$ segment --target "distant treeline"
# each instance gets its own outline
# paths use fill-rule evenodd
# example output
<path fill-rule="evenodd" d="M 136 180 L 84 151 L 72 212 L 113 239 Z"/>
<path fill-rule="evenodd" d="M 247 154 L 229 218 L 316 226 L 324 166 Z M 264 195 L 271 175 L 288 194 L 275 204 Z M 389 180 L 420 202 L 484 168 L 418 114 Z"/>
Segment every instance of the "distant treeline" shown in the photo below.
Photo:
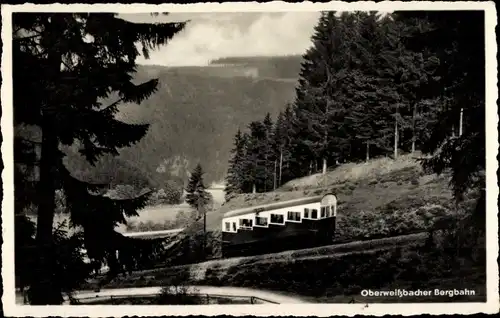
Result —
<path fill-rule="evenodd" d="M 398 157 L 401 152 L 414 152 L 435 153 L 437 149 L 451 147 L 453 142 L 468 144 L 475 138 L 480 142 L 484 137 L 480 131 L 484 129 L 484 92 L 484 51 L 471 48 L 483 44 L 480 28 L 482 19 L 477 15 L 471 27 L 480 34 L 474 37 L 464 34 L 461 22 L 467 15 L 463 13 L 440 12 L 434 13 L 400 12 L 383 15 L 372 12 L 352 12 L 348 13 L 324 12 L 321 17 L 312 36 L 313 45 L 304 55 L 295 98 L 278 116 L 274 123 L 269 113 L 262 121 L 252 121 L 245 131 L 237 130 L 228 170 L 226 194 L 269 191 L 292 179 L 321 171 L 326 174 L 327 169 L 340 163 L 361 161 L 380 156 Z M 426 164 L 436 171 L 450 166 L 450 158 L 463 156 L 450 148 Z M 474 156 L 484 159 L 484 148 L 473 149 Z M 471 167 L 471 171 L 480 168 L 481 164 Z"/>

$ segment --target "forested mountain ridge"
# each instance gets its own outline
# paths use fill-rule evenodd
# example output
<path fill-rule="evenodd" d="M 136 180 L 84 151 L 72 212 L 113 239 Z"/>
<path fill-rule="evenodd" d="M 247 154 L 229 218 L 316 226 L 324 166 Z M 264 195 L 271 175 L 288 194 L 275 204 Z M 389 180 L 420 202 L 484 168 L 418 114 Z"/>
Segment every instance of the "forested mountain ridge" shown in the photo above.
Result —
<path fill-rule="evenodd" d="M 182 182 L 186 180 L 190 170 L 199 162 L 204 166 L 206 182 L 221 181 L 226 173 L 234 131 L 247 125 L 248 122 L 262 118 L 268 112 L 275 117 L 286 103 L 292 100 L 301 60 L 300 56 L 275 57 L 231 58 L 214 61 L 208 66 L 170 67 L 155 65 L 139 65 L 134 76 L 134 81 L 143 82 L 151 78 L 159 78 L 158 91 L 140 104 L 125 104 L 120 107 L 119 119 L 131 123 L 149 123 L 150 127 L 145 137 L 132 147 L 120 150 L 120 156 L 101 161 L 96 169 L 85 163 L 80 164 L 75 155 L 71 163 L 79 174 L 100 176 L 117 172 L 120 176 L 110 176 L 118 181 L 123 179 L 123 172 L 130 170 L 130 179 L 148 180 L 154 186 L 162 186 L 167 180 L 172 179 Z"/>

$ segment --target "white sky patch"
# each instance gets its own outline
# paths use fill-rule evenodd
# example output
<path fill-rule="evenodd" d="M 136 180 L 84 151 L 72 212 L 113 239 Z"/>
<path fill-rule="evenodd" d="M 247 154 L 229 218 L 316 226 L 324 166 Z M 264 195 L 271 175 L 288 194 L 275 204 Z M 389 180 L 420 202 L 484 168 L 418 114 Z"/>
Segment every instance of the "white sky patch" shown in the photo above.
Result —
<path fill-rule="evenodd" d="M 225 57 L 260 56 L 278 56 L 296 54 L 303 54 L 311 44 L 311 35 L 320 15 L 320 12 L 295 12 L 275 13 L 267 12 L 263 13 L 173 13 L 167 16 L 161 16 L 153 17 L 149 14 L 121 15 L 124 19 L 136 22 L 165 22 L 190 20 L 185 29 L 179 33 L 165 46 L 150 53 L 150 59 L 146 60 L 141 56 L 136 61 L 140 64 L 151 64 L 171 66 L 185 66 L 206 65 L 212 60 Z"/>

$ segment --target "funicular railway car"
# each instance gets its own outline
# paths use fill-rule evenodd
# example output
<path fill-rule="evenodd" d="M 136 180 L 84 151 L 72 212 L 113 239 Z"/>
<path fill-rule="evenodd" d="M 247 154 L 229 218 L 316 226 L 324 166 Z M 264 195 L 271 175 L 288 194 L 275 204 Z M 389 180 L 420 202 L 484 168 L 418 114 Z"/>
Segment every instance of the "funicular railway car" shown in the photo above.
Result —
<path fill-rule="evenodd" d="M 222 249 L 223 257 L 250 255 L 278 252 L 293 249 L 297 249 L 332 244 L 335 232 L 337 209 L 337 200 L 334 194 L 326 194 L 328 195 L 309 197 L 244 208 L 227 212 L 224 216 L 222 222 Z"/>

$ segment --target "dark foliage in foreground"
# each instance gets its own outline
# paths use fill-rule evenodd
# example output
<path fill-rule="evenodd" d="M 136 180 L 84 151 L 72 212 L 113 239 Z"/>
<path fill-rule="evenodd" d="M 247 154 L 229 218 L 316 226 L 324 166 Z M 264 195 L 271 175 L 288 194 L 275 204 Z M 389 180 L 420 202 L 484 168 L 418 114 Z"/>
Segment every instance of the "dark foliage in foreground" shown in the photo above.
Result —
<path fill-rule="evenodd" d="M 156 91 L 158 82 L 155 78 L 139 84 L 132 83 L 136 57 L 140 54 L 135 44 L 141 43 L 143 56 L 147 57 L 150 50 L 167 43 L 185 25 L 181 23 L 153 24 L 137 24 L 123 20 L 110 13 L 18 13 L 13 15 L 13 77 L 16 179 L 16 215 L 23 215 L 30 204 L 37 208 L 37 221 L 34 245 L 18 247 L 34 250 L 31 271 L 37 272 L 35 277 L 26 272 L 26 268 L 17 268 L 16 273 L 30 289 L 30 303 L 41 305 L 62 303 L 62 293 L 74 286 L 69 276 L 63 277 L 54 274 L 61 259 L 56 251 L 63 242 L 56 240 L 58 236 L 53 234 L 53 221 L 56 208 L 56 191 L 60 190 L 65 200 L 65 212 L 71 215 L 71 225 L 83 228 L 82 238 L 89 258 L 96 264 L 108 263 L 112 275 L 120 272 L 125 265 L 134 267 L 159 247 L 157 241 L 141 242 L 126 238 L 114 231 L 116 224 L 125 223 L 125 218 L 137 215 L 137 210 L 144 207 L 149 193 L 143 193 L 132 199 L 115 200 L 103 195 L 108 185 L 88 183 L 73 176 L 64 163 L 65 147 L 74 147 L 92 166 L 104 155 L 118 156 L 118 150 L 138 142 L 147 132 L 148 124 L 129 124 L 115 119 L 120 103 L 140 103 Z M 102 99 L 112 98 L 111 104 L 103 104 Z M 82 277 L 76 275 L 75 282 Z"/>

